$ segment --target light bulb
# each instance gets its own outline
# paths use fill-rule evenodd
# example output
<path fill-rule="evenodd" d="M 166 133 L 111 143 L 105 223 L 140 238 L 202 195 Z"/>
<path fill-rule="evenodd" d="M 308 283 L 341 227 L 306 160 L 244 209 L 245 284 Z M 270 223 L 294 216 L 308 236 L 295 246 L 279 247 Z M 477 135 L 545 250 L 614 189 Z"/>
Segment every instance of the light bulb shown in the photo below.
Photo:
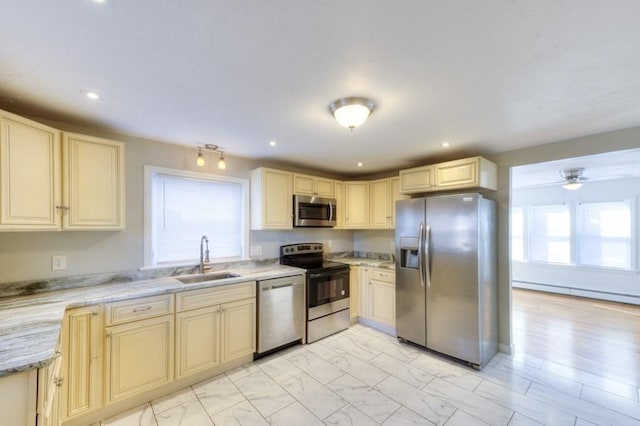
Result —
<path fill-rule="evenodd" d="M 226 163 L 224 158 L 224 154 L 222 153 L 221 152 L 221 156 L 218 162 L 218 168 L 222 170 L 226 169 Z"/>
<path fill-rule="evenodd" d="M 202 155 L 200 148 L 197 156 L 196 165 L 200 167 L 204 167 L 205 165 L 205 160 L 203 154 Z"/>

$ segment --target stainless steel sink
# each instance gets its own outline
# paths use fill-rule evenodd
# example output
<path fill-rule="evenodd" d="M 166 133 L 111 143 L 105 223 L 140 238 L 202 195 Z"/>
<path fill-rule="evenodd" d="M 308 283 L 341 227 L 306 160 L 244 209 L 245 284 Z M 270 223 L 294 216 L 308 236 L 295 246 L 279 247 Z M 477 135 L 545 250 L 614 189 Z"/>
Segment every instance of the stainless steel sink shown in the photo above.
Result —
<path fill-rule="evenodd" d="M 216 273 L 200 275 L 184 277 L 177 277 L 178 280 L 184 284 L 190 284 L 197 283 L 206 282 L 224 279 L 231 278 L 239 277 L 240 275 L 232 273 L 226 272 L 219 272 L 221 273 Z"/>

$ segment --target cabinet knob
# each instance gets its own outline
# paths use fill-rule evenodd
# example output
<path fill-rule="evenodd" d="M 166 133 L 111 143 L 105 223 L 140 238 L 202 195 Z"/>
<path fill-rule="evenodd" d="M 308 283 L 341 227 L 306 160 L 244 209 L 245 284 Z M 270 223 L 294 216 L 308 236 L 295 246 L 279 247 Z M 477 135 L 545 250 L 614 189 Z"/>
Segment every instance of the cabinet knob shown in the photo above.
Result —
<path fill-rule="evenodd" d="M 61 387 L 64 381 L 64 378 L 62 377 L 58 377 L 54 379 L 54 383 L 57 387 Z"/>

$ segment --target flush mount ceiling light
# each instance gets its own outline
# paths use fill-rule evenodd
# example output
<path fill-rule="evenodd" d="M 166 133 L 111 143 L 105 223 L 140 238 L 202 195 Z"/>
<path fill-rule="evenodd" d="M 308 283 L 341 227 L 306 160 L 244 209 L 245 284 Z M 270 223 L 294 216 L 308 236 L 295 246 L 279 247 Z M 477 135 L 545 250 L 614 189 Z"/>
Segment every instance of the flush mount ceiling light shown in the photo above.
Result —
<path fill-rule="evenodd" d="M 336 100 L 329 105 L 329 109 L 339 124 L 353 131 L 357 127 L 363 124 L 367 119 L 375 107 L 375 102 L 369 99 L 361 97 L 347 97 Z"/>
<path fill-rule="evenodd" d="M 584 168 L 576 168 L 563 170 L 559 172 L 562 177 L 564 181 L 563 188 L 569 190 L 576 190 L 582 187 L 583 183 L 581 183 L 585 180 L 582 176 Z"/>
<path fill-rule="evenodd" d="M 206 163 L 205 162 L 204 156 L 202 153 L 202 148 L 209 150 L 220 153 L 220 158 L 218 162 L 218 168 L 222 170 L 226 169 L 226 162 L 224 158 L 224 152 L 220 149 L 218 145 L 210 144 L 206 144 L 202 146 L 198 146 L 198 153 L 196 161 L 196 165 L 200 167 L 204 167 Z"/>
<path fill-rule="evenodd" d="M 82 90 L 81 93 L 83 93 L 87 98 L 92 100 L 96 100 L 100 99 L 100 95 L 95 92 L 86 90 Z"/>

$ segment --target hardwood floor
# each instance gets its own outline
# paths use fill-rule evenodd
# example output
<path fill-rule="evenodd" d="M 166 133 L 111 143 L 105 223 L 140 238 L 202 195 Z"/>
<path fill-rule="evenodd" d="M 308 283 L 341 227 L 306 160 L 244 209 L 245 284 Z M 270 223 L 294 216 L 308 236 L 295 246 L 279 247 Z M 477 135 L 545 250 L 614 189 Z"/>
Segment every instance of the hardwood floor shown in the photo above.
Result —
<path fill-rule="evenodd" d="M 640 306 L 611 302 L 513 288 L 513 337 L 516 354 L 522 353 L 635 386 L 640 386 Z"/>

